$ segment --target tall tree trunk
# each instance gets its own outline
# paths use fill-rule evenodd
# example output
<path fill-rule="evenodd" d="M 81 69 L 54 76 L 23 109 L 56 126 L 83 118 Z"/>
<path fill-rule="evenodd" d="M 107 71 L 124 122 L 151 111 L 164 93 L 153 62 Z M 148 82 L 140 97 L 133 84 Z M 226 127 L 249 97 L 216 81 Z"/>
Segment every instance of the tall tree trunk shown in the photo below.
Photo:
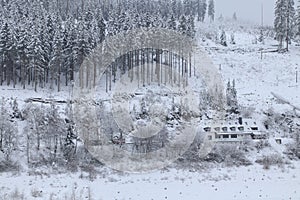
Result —
<path fill-rule="evenodd" d="M 15 88 L 16 84 L 16 71 L 14 62 L 13 61 L 13 65 L 12 68 L 13 66 L 12 71 L 12 76 L 13 84 L 13 88 Z"/>
<path fill-rule="evenodd" d="M 287 14 L 287 20 L 286 35 L 286 51 L 290 50 L 289 49 L 289 41 L 290 37 L 289 39 L 290 29 L 290 12 L 288 7 Z"/>
<path fill-rule="evenodd" d="M 94 68 L 93 77 L 93 87 L 95 88 L 96 87 L 96 83 L 97 71 L 97 66 L 95 57 L 93 57 L 93 70 Z"/>
<path fill-rule="evenodd" d="M 2 62 L 0 66 L 0 84 L 2 87 L 3 81 L 3 74 L 4 62 L 2 58 Z"/>
<path fill-rule="evenodd" d="M 60 86 L 61 82 L 61 63 L 59 60 L 58 69 L 57 80 L 58 92 L 62 91 L 61 90 L 61 84 Z"/>
<path fill-rule="evenodd" d="M 35 59 L 33 63 L 34 63 L 34 91 L 37 92 L 38 78 L 37 67 L 35 63 Z"/>
<path fill-rule="evenodd" d="M 30 141 L 29 143 L 30 139 L 28 131 L 27 133 L 26 137 L 27 135 L 26 140 L 27 138 L 26 143 L 26 150 L 27 162 L 29 165 L 30 161 L 30 156 L 29 152 L 31 151 L 29 151 L 30 145 Z"/>
<path fill-rule="evenodd" d="M 160 58 L 159 49 L 156 49 L 156 68 L 155 73 L 157 77 L 158 84 L 160 87 Z"/>
<path fill-rule="evenodd" d="M 171 86 L 173 85 L 172 80 L 173 82 L 172 77 L 172 72 L 173 62 L 173 58 L 172 51 L 169 51 L 169 67 L 170 69 L 169 74 L 169 78 Z"/>

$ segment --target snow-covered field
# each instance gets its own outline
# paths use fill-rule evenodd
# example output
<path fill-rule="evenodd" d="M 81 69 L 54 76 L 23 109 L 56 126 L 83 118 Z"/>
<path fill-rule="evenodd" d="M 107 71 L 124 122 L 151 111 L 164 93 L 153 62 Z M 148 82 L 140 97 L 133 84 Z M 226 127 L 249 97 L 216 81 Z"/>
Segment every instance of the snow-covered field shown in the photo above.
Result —
<path fill-rule="evenodd" d="M 65 173 L 60 174 L 50 169 L 37 169 L 34 173 L 30 173 L 24 169 L 16 173 L 1 173 L 0 178 L 0 199 L 17 199 L 23 196 L 27 199 L 113 199 L 121 200 L 126 199 L 156 199 L 182 199 L 186 200 L 213 199 L 236 200 L 263 199 L 277 200 L 300 199 L 300 161 L 295 160 L 281 166 L 272 166 L 268 169 L 264 169 L 262 165 L 255 163 L 256 156 L 275 153 L 285 157 L 283 153 L 286 149 L 284 145 L 279 145 L 274 142 L 274 138 L 270 138 L 271 147 L 255 155 L 256 151 L 249 153 L 250 159 L 254 164 L 249 166 L 237 167 L 222 167 L 217 164 L 204 165 L 202 169 L 176 169 L 172 167 L 154 172 L 143 174 L 130 174 L 113 171 L 104 167 L 100 169 L 95 179 L 91 180 L 87 172 Z M 253 44 L 253 39 L 256 33 L 250 32 L 251 28 L 242 29 L 234 27 L 227 27 L 226 33 L 230 39 L 230 33 L 235 32 L 235 45 L 229 44 L 229 47 L 223 47 L 208 39 L 204 41 L 199 37 L 199 46 L 206 50 L 222 77 L 225 85 L 230 80 L 235 79 L 238 96 L 238 101 L 241 106 L 253 109 L 252 117 L 258 120 L 264 120 L 263 112 L 271 108 L 276 112 L 281 113 L 294 110 L 297 114 L 297 107 L 300 108 L 300 85 L 296 81 L 296 71 L 300 69 L 300 48 L 292 44 L 289 52 L 282 54 L 266 51 L 276 49 L 277 42 L 270 38 L 265 39 L 265 44 Z M 65 100 L 71 97 L 71 88 L 65 88 L 59 93 L 46 90 L 37 93 L 29 89 L 23 90 L 19 88 L 13 89 L 3 86 L 0 90 L 0 97 L 11 98 L 17 98 L 21 107 L 25 104 L 24 100 L 37 97 Z M 198 29 L 211 30 L 201 25 Z M 261 56 L 260 47 L 265 53 Z M 281 100 L 286 100 L 290 105 Z"/>
<path fill-rule="evenodd" d="M 2 199 L 12 199 L 15 194 L 23 195 L 28 199 L 104 199 L 102 200 L 111 199 L 125 200 L 134 199 L 147 199 L 145 200 L 158 199 L 224 199 L 226 200 L 239 199 L 255 200 L 260 199 L 278 200 L 299 199 L 300 195 L 300 172 L 299 163 L 294 163 L 284 167 L 273 167 L 268 170 L 263 169 L 261 165 L 255 165 L 248 167 L 217 168 L 198 171 L 192 171 L 171 169 L 167 170 L 144 174 L 123 174 L 113 173 L 109 170 L 103 172 L 103 176 L 91 181 L 87 178 L 80 178 L 83 175 L 79 173 L 69 174 L 52 174 L 48 173 L 32 176 L 24 173 L 20 174 L 4 174 L 0 177 L 1 187 L 0 192 Z M 84 177 L 88 174 L 83 174 Z"/>

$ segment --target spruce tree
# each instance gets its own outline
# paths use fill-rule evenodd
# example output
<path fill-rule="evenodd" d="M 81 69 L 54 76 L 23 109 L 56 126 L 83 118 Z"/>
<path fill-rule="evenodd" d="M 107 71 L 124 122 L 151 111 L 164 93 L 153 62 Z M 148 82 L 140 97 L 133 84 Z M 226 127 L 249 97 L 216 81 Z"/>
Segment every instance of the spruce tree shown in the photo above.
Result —
<path fill-rule="evenodd" d="M 295 13 L 294 0 L 287 0 L 287 9 L 286 16 L 287 20 L 286 35 L 286 39 L 285 37 L 286 42 L 286 46 L 287 52 L 289 49 L 289 45 L 293 36 L 293 32 L 295 16 Z"/>
<path fill-rule="evenodd" d="M 286 49 L 288 52 L 288 46 L 291 39 L 293 35 L 292 34 L 293 24 L 295 13 L 294 5 L 294 1 L 292 0 L 277 0 L 276 3 L 275 12 L 275 16 L 274 25 L 276 34 L 276 38 L 279 42 L 279 44 L 278 49 L 281 51 L 283 47 L 283 42 L 285 39 L 286 43 Z"/>
<path fill-rule="evenodd" d="M 34 36 L 33 34 L 29 43 L 28 49 L 28 53 L 30 62 L 30 66 L 29 68 L 30 70 L 28 84 L 29 82 L 29 85 L 32 80 L 34 87 L 34 89 L 37 93 L 37 88 L 39 80 L 39 76 L 40 78 L 42 71 L 43 73 L 43 68 L 41 67 L 43 62 L 43 45 L 39 37 L 38 33 L 34 33 Z"/>
<path fill-rule="evenodd" d="M 260 33 L 258 40 L 260 43 L 264 44 L 264 36 L 263 31 L 261 28 Z"/>
<path fill-rule="evenodd" d="M 237 21 L 237 15 L 235 11 L 233 15 L 233 20 L 236 21 Z"/>
<path fill-rule="evenodd" d="M 300 35 L 300 0 L 299 0 L 297 10 L 297 16 L 296 25 L 297 27 L 296 31 L 299 37 Z"/>
<path fill-rule="evenodd" d="M 278 49 L 281 50 L 283 45 L 283 41 L 285 34 L 285 30 L 287 25 L 286 24 L 286 19 L 285 15 L 286 11 L 285 0 L 277 0 L 276 2 L 275 13 L 275 17 L 274 26 L 276 34 L 276 38 L 279 42 L 279 44 Z"/>
<path fill-rule="evenodd" d="M 19 82 L 20 80 L 22 87 L 23 85 L 23 89 L 25 89 L 26 83 L 25 85 L 26 77 L 27 65 L 29 61 L 28 58 L 27 52 L 28 52 L 29 39 L 29 35 L 27 29 L 26 31 L 24 27 L 20 27 L 16 30 L 18 30 L 16 33 L 17 47 L 16 45 L 17 51 L 17 58 L 20 68 L 20 75 Z"/>
<path fill-rule="evenodd" d="M 230 43 L 234 45 L 236 44 L 235 39 L 234 32 L 233 34 L 232 32 L 231 37 Z"/>
<path fill-rule="evenodd" d="M 193 38 L 195 36 L 196 30 L 195 31 L 194 17 L 192 16 L 188 16 L 187 23 L 187 34 L 188 36 Z"/>
<path fill-rule="evenodd" d="M 209 0 L 208 11 L 208 15 L 211 21 L 214 21 L 215 10 L 214 5 L 214 0 Z"/>
<path fill-rule="evenodd" d="M 167 25 L 168 29 L 172 30 L 176 30 L 176 21 L 173 15 L 171 15 L 167 23 Z"/>
<path fill-rule="evenodd" d="M 187 21 L 185 16 L 183 15 L 182 15 L 179 20 L 179 24 L 178 28 L 179 32 L 183 33 L 181 34 L 186 34 L 187 30 Z"/>
<path fill-rule="evenodd" d="M 223 29 L 220 37 L 220 44 L 226 47 L 227 45 L 227 43 L 226 34 L 224 30 Z"/>
<path fill-rule="evenodd" d="M 201 23 L 202 22 L 204 21 L 207 9 L 207 5 L 206 0 L 200 0 L 200 7 L 198 11 L 198 15 L 200 19 Z"/>
<path fill-rule="evenodd" d="M 5 78 L 4 76 L 3 78 L 3 74 L 6 73 L 9 63 L 9 57 L 12 44 L 11 37 L 12 37 L 10 32 L 8 23 L 6 21 L 2 26 L 0 32 L 0 59 L 1 57 L 0 64 L 0 84 L 1 86 L 3 82 Z"/>
<path fill-rule="evenodd" d="M 187 16 L 192 14 L 192 9 L 191 0 L 185 0 L 183 1 L 184 9 L 184 15 L 186 15 Z"/>

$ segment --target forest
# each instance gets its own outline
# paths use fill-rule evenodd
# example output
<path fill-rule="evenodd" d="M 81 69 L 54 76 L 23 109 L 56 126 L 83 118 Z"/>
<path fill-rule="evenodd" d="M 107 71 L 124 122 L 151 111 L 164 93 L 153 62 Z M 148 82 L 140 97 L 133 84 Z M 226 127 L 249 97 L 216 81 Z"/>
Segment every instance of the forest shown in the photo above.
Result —
<path fill-rule="evenodd" d="M 0 85 L 6 84 L 13 87 L 20 84 L 24 89 L 27 87 L 33 87 L 36 92 L 40 88 L 47 88 L 61 90 L 62 85 L 68 86 L 74 79 L 74 73 L 78 71 L 85 57 L 87 57 L 93 49 L 102 43 L 106 37 L 116 34 L 120 32 L 142 27 L 147 28 L 165 28 L 177 31 L 190 37 L 195 37 L 195 27 L 194 20 L 203 21 L 207 13 L 212 21 L 214 18 L 214 2 L 209 0 L 209 7 L 206 0 L 184 1 L 179 0 L 137 1 L 133 0 L 115 1 L 108 1 L 88 0 L 90 1 L 69 0 L 65 1 L 61 0 L 53 1 L 36 0 L 28 1 L 14 0 L 12 1 L 2 1 L 0 11 L 0 53 L 1 57 L 0 64 Z M 123 64 L 125 59 L 119 59 L 119 66 Z"/>

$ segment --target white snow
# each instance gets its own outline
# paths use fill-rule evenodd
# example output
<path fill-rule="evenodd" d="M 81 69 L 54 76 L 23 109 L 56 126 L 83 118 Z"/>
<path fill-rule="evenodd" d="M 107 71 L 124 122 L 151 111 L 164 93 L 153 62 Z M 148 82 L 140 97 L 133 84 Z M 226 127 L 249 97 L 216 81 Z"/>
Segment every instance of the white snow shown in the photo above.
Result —
<path fill-rule="evenodd" d="M 60 174 L 50 169 L 37 169 L 41 174 L 30 175 L 24 165 L 21 171 L 14 174 L 10 173 L 0 173 L 0 198 L 5 199 L 11 199 L 16 192 L 23 193 L 26 199 L 71 199 L 72 195 L 77 197 L 73 199 L 88 199 L 90 194 L 93 199 L 133 199 L 174 199 L 195 200 L 199 199 L 246 200 L 268 199 L 273 200 L 300 199 L 300 161 L 291 161 L 282 167 L 272 166 L 269 170 L 263 169 L 263 165 L 255 164 L 245 167 L 221 167 L 217 165 L 205 167 L 201 170 L 178 170 L 171 167 L 165 170 L 144 174 L 125 174 L 116 172 L 104 167 L 100 169 L 100 175 L 93 181 L 89 180 L 87 172 L 67 173 Z M 263 51 L 274 50 L 276 42 L 271 38 L 265 38 L 265 44 L 253 44 L 253 38 L 258 36 L 258 31 L 250 25 L 226 25 L 225 27 L 228 44 L 231 32 L 235 34 L 236 45 L 229 44 L 229 47 L 223 47 L 211 40 L 202 40 L 203 36 L 199 36 L 199 45 L 206 50 L 222 77 L 225 87 L 228 80 L 235 79 L 239 104 L 245 107 L 253 108 L 252 116 L 257 120 L 263 120 L 263 112 L 270 108 L 279 113 L 291 110 L 295 107 L 300 107 L 300 78 L 296 84 L 296 71 L 300 69 L 300 48 L 292 44 L 289 52 L 282 54 L 267 52 L 263 53 L 263 58 L 261 59 L 260 47 Z M 0 86 L 0 96 L 7 98 L 17 98 L 21 108 L 25 104 L 24 100 L 31 98 L 52 98 L 60 100 L 70 99 L 71 88 L 63 88 L 61 92 L 50 92 L 47 88 L 36 93 L 30 88 L 25 90 L 17 86 L 15 90 L 5 86 Z M 274 138 L 270 138 L 271 147 L 267 148 L 259 153 L 255 151 L 249 154 L 253 156 L 250 160 L 254 161 L 257 157 L 274 153 L 282 154 L 285 149 L 285 144 L 280 145 L 275 143 Z M 204 25 L 198 24 L 198 28 L 204 33 L 208 32 L 220 32 L 218 26 Z M 25 126 L 18 121 L 19 131 Z M 281 100 L 286 99 L 292 107 Z M 282 97 L 279 102 L 278 97 Z"/>

